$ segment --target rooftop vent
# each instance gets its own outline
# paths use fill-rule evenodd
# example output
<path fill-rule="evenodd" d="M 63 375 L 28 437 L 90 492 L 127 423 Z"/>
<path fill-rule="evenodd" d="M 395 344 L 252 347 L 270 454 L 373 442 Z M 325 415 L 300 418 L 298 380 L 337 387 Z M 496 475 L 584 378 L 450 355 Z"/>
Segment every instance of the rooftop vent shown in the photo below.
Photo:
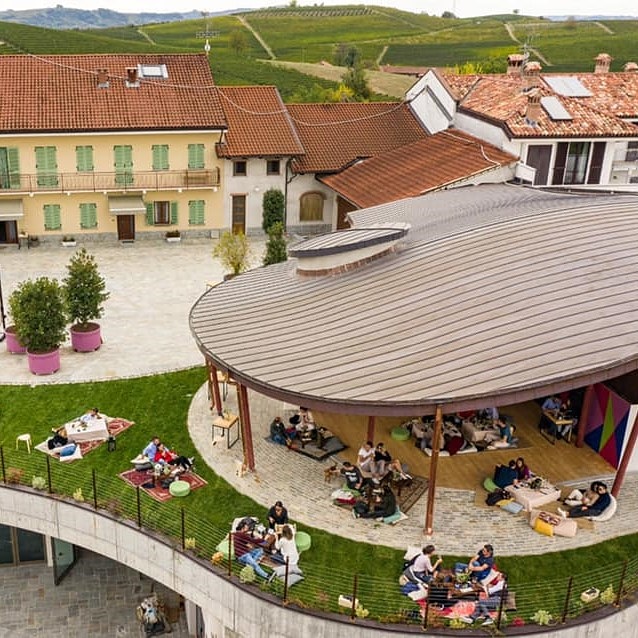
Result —
<path fill-rule="evenodd" d="M 539 62 L 535 61 L 531 61 L 524 65 L 523 72 L 525 80 L 525 90 L 529 90 L 540 86 L 540 72 L 542 68 Z"/>
<path fill-rule="evenodd" d="M 601 53 L 596 56 L 595 61 L 595 66 L 594 73 L 599 74 L 605 73 L 609 72 L 612 59 L 613 59 L 609 54 L 605 53 Z"/>
<path fill-rule="evenodd" d="M 634 72 L 638 71 L 638 64 L 635 62 L 630 61 L 626 63 L 623 67 L 623 71 L 626 72 Z"/>
<path fill-rule="evenodd" d="M 537 128 L 541 113 L 541 106 L 540 102 L 542 93 L 539 88 L 532 88 L 527 94 L 527 104 L 525 116 L 525 123 L 529 126 Z"/>
<path fill-rule="evenodd" d="M 104 68 L 97 69 L 98 88 L 109 88 L 108 70 Z"/>
<path fill-rule="evenodd" d="M 139 64 L 138 67 L 138 71 L 139 77 L 143 78 L 152 79 L 168 79 L 168 72 L 167 68 L 165 64 L 150 65 L 146 64 Z"/>
<path fill-rule="evenodd" d="M 127 79 L 126 84 L 127 88 L 136 88 L 140 85 L 139 81 L 138 72 L 138 67 L 128 67 L 126 69 Z"/>
<path fill-rule="evenodd" d="M 507 75 L 513 75 L 520 74 L 523 64 L 526 58 L 526 56 L 522 54 L 512 54 L 507 56 Z"/>

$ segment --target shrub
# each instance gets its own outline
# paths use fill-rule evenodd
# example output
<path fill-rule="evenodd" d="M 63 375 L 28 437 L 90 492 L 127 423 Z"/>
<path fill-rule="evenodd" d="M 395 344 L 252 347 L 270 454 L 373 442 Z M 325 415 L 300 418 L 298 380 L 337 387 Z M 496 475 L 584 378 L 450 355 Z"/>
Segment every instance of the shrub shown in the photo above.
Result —
<path fill-rule="evenodd" d="M 14 323 L 18 339 L 31 353 L 47 353 L 58 348 L 65 339 L 66 333 L 67 314 L 64 299 L 64 290 L 57 280 L 46 277 L 40 277 L 35 280 L 26 280 L 20 283 L 10 296 L 9 301 L 10 312 Z"/>
<path fill-rule="evenodd" d="M 253 583 L 256 579 L 256 575 L 254 570 L 252 566 L 247 565 L 242 568 L 239 574 L 239 578 L 242 583 Z"/>
<path fill-rule="evenodd" d="M 263 213 L 262 226 L 264 231 L 268 234 L 270 228 L 276 223 L 281 223 L 283 227 L 284 217 L 284 212 L 285 202 L 284 195 L 280 189 L 271 188 L 264 193 L 262 207 Z"/>
<path fill-rule="evenodd" d="M 286 261 L 287 259 L 287 252 L 286 248 L 287 244 L 284 234 L 283 224 L 280 222 L 276 222 L 269 228 L 268 233 L 269 238 L 266 245 L 266 251 L 264 256 L 263 265 L 265 266 Z"/>
<path fill-rule="evenodd" d="M 84 502 L 84 498 L 81 486 L 73 492 L 73 499 L 78 502 Z"/>
<path fill-rule="evenodd" d="M 549 611 L 543 609 L 539 609 L 530 619 L 537 624 L 543 626 L 548 625 L 553 621 L 553 617 Z"/>
<path fill-rule="evenodd" d="M 40 490 L 44 490 L 46 487 L 46 481 L 43 477 L 34 475 L 32 479 L 32 487 L 35 489 Z"/>
<path fill-rule="evenodd" d="M 67 312 L 72 323 L 76 323 L 80 326 L 85 326 L 89 321 L 99 319 L 103 313 L 102 304 L 108 299 L 109 294 L 106 290 L 105 280 L 100 275 L 94 256 L 90 254 L 83 248 L 73 256 L 67 266 L 67 275 L 63 282 Z"/>
<path fill-rule="evenodd" d="M 185 549 L 188 550 L 194 550 L 196 546 L 196 538 L 194 537 L 186 537 L 184 541 Z"/>
<path fill-rule="evenodd" d="M 218 258 L 225 269 L 229 270 L 232 275 L 237 275 L 247 270 L 248 266 L 248 261 L 251 253 L 249 244 L 245 235 L 241 233 L 236 234 L 226 231 L 221 236 L 213 251 L 213 257 Z"/>
<path fill-rule="evenodd" d="M 10 484 L 21 484 L 24 474 L 24 470 L 17 468 L 8 468 L 6 472 L 6 482 Z"/>
<path fill-rule="evenodd" d="M 610 584 L 605 590 L 601 592 L 600 597 L 600 601 L 604 604 L 609 604 L 613 603 L 616 597 L 614 590 L 612 585 Z"/>

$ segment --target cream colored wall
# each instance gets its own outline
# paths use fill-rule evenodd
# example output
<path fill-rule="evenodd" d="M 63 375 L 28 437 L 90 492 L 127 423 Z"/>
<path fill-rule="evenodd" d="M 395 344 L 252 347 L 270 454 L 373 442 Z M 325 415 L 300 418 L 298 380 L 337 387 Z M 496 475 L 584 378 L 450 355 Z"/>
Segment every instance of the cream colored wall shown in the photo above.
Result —
<path fill-rule="evenodd" d="M 0 142 L 0 146 L 19 148 L 20 173 L 36 175 L 35 146 L 56 146 L 58 173 L 76 173 L 76 157 L 75 146 L 93 146 L 94 172 L 114 172 L 114 145 L 132 145 L 133 171 L 152 171 L 152 145 L 167 144 L 169 148 L 169 170 L 185 170 L 188 166 L 188 144 L 205 144 L 205 170 L 219 169 L 223 186 L 223 162 L 217 158 L 214 147 L 219 138 L 217 133 L 186 133 L 172 134 L 166 133 L 99 135 L 95 134 L 64 136 L 4 137 Z M 24 217 L 18 221 L 19 232 L 25 232 L 45 239 L 49 236 L 113 233 L 117 233 L 117 221 L 115 216 L 110 214 L 108 206 L 108 195 L 115 196 L 124 192 L 111 191 L 107 194 L 101 192 L 62 193 L 58 192 L 36 193 L 31 196 L 8 191 L 0 191 L 1 197 L 15 199 L 21 197 L 23 201 Z M 148 226 L 144 214 L 136 215 L 136 232 L 154 232 L 163 233 L 170 228 L 178 228 L 184 232 L 217 229 L 224 226 L 222 186 L 218 188 L 194 188 L 142 192 L 144 202 L 163 201 L 177 201 L 179 223 L 175 226 Z M 98 227 L 91 229 L 80 229 L 79 203 L 97 203 Z M 62 228 L 58 230 L 44 231 L 44 204 L 59 204 L 61 208 Z M 188 226 L 188 201 L 197 199 L 205 199 L 205 224 L 201 226 Z M 141 192 L 132 189 L 132 195 Z"/>

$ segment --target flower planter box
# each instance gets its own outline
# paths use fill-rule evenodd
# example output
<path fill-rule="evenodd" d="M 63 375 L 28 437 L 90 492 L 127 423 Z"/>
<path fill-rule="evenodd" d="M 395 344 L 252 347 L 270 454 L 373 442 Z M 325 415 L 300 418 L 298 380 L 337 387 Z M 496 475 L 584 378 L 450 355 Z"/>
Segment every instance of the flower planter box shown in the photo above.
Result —
<path fill-rule="evenodd" d="M 58 348 L 48 353 L 32 353 L 27 351 L 29 370 L 36 375 L 46 375 L 56 373 L 60 368 L 60 352 Z"/>
<path fill-rule="evenodd" d="M 177 236 L 179 237 L 165 237 L 166 242 L 171 243 L 178 243 L 181 241 L 181 237 Z"/>
<path fill-rule="evenodd" d="M 77 352 L 91 352 L 99 349 L 102 343 L 100 326 L 96 323 L 88 323 L 85 329 L 79 329 L 77 325 L 72 326 L 70 330 L 72 348 Z"/>
<path fill-rule="evenodd" d="M 6 349 L 8 353 L 15 354 L 26 354 L 26 347 L 22 346 L 19 341 L 16 334 L 14 326 L 8 326 L 5 331 L 6 339 Z"/>

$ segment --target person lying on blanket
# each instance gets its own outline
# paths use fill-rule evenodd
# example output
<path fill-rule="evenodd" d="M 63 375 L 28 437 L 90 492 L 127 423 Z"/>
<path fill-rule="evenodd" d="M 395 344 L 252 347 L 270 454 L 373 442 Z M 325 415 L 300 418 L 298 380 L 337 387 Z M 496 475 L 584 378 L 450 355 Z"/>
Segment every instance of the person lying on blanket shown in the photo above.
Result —
<path fill-rule="evenodd" d="M 99 412 L 98 408 L 92 408 L 81 416 L 79 420 L 84 423 L 88 423 L 92 420 L 102 418 Z"/>
<path fill-rule="evenodd" d="M 157 447 L 157 450 L 154 459 L 154 463 L 164 465 L 172 466 L 171 476 L 176 476 L 188 471 L 192 468 L 194 458 L 188 458 L 172 451 L 164 444 L 160 442 Z"/>
<path fill-rule="evenodd" d="M 62 426 L 62 427 L 53 430 L 53 436 L 47 440 L 47 446 L 50 451 L 51 450 L 63 447 L 69 443 L 66 427 Z"/>

